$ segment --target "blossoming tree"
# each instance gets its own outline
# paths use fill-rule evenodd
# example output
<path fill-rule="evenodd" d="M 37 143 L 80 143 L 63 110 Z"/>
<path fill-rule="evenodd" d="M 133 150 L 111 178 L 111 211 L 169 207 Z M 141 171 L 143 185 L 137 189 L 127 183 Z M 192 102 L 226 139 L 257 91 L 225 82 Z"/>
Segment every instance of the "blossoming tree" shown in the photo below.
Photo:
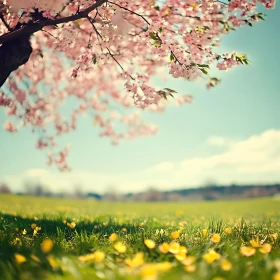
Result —
<path fill-rule="evenodd" d="M 149 135 L 156 132 L 156 127 L 142 122 L 138 112 L 124 114 L 124 108 L 137 107 L 151 111 L 162 112 L 167 104 L 171 95 L 179 105 L 190 101 L 190 96 L 175 93 L 172 89 L 154 87 L 151 78 L 167 68 L 172 78 L 184 78 L 190 81 L 200 79 L 205 81 L 208 87 L 213 87 L 219 82 L 218 78 L 211 76 L 210 66 L 224 71 L 234 66 L 248 63 L 246 55 L 234 53 L 216 53 L 222 35 L 244 25 L 251 25 L 259 20 L 263 20 L 263 14 L 257 12 L 258 1 L 269 9 L 275 6 L 274 0 L 171 0 L 0 0 L 0 85 L 2 89 L 0 93 L 0 104 L 10 118 L 4 125 L 5 130 L 16 132 L 20 126 L 31 126 L 39 135 L 37 149 L 49 148 L 48 164 L 55 163 L 60 170 L 70 169 L 66 161 L 68 151 L 67 147 L 60 151 L 56 150 L 55 137 L 76 129 L 77 118 L 86 112 L 91 114 L 95 124 L 101 128 L 101 136 L 110 137 L 115 145 L 121 139 L 130 139 L 140 135 Z M 68 117 L 61 113 L 61 108 L 67 99 L 76 98 L 76 106 Z M 126 124 L 127 130 L 118 130 L 116 123 Z"/>

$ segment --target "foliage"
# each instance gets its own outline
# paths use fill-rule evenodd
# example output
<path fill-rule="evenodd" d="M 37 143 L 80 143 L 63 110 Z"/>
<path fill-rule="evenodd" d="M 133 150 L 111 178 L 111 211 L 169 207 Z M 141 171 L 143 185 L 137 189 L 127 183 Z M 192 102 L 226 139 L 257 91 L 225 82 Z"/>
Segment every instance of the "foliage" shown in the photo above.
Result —
<path fill-rule="evenodd" d="M 279 222 L 280 212 L 279 201 L 270 199 L 238 201 L 191 203 L 151 203 L 147 204 L 137 203 L 110 203 L 80 200 L 65 200 L 1 195 L 0 200 L 2 207 L 0 218 L 0 279 L 76 279 L 184 279 L 257 279 L 277 279 L 280 271 L 279 262 Z"/>

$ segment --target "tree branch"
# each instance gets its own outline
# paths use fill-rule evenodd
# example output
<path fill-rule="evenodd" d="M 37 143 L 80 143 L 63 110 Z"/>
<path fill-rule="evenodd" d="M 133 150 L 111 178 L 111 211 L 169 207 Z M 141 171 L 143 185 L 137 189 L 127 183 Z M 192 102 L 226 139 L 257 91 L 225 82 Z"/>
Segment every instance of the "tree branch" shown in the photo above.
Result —
<path fill-rule="evenodd" d="M 23 35 L 30 35 L 39 31 L 43 28 L 47 26 L 51 26 L 55 25 L 69 22 L 77 20 L 83 18 L 87 18 L 88 14 L 92 11 L 99 7 L 103 4 L 109 0 L 97 0 L 95 4 L 92 5 L 86 9 L 74 15 L 62 18 L 60 18 L 52 20 L 51 19 L 45 20 L 35 23 L 29 24 L 25 26 L 20 29 L 7 33 L 1 36 L 0 37 L 0 44 L 4 44 L 4 43 L 12 40 Z"/>

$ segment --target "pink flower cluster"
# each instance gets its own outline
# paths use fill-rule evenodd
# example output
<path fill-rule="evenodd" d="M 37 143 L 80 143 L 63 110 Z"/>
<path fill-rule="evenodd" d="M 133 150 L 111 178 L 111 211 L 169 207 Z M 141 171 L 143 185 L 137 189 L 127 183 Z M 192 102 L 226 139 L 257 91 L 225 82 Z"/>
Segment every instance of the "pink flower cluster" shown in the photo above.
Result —
<path fill-rule="evenodd" d="M 158 113 L 164 112 L 166 106 L 174 101 L 178 105 L 192 102 L 190 96 L 183 92 L 177 93 L 154 83 L 152 77 L 168 71 L 173 78 L 183 78 L 189 80 L 205 80 L 207 87 L 215 86 L 220 80 L 211 76 L 210 65 L 222 70 L 227 70 L 234 66 L 247 63 L 246 56 L 235 54 L 218 54 L 217 49 L 221 36 L 241 26 L 255 23 L 258 17 L 255 15 L 258 1 L 268 8 L 273 8 L 276 0 L 232 0 L 227 4 L 222 1 L 174 0 L 157 1 L 143 0 L 113 0 L 109 1 L 93 0 L 0 0 L 1 13 L 0 26 L 0 40 L 8 33 L 24 29 L 43 21 L 48 23 L 42 30 L 32 35 L 31 40 L 33 51 L 28 62 L 13 73 L 3 87 L 11 92 L 9 99 L 0 93 L 0 106 L 6 106 L 7 117 L 12 117 L 17 124 L 7 121 L 3 127 L 10 132 L 18 130 L 20 126 L 28 126 L 39 135 L 37 149 L 49 149 L 48 164 L 54 164 L 61 170 L 69 170 L 67 159 L 69 148 L 60 149 L 56 139 L 60 136 L 76 129 L 79 117 L 85 114 L 90 114 L 94 126 L 99 128 L 101 137 L 109 137 L 114 145 L 121 140 L 154 134 L 157 130 L 156 126 L 143 123 L 140 113 L 131 112 L 131 108 L 135 107 Z M 99 6 L 84 16 L 82 12 L 95 5 Z M 73 17 L 77 20 L 65 20 Z M 63 20 L 62 24 L 55 23 Z"/>

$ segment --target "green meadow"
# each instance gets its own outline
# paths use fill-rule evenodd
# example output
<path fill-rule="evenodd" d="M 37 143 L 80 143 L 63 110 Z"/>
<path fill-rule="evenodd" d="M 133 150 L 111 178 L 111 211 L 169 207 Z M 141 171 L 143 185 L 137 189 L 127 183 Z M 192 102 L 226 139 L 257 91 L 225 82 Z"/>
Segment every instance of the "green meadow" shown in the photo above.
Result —
<path fill-rule="evenodd" d="M 271 198 L 235 201 L 140 203 L 100 202 L 89 200 L 75 200 L 6 195 L 0 195 L 0 280 L 25 279 L 141 279 L 147 280 L 162 279 L 207 279 L 212 280 L 233 279 L 280 280 L 280 200 Z"/>

